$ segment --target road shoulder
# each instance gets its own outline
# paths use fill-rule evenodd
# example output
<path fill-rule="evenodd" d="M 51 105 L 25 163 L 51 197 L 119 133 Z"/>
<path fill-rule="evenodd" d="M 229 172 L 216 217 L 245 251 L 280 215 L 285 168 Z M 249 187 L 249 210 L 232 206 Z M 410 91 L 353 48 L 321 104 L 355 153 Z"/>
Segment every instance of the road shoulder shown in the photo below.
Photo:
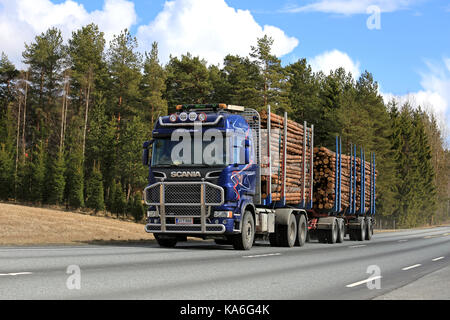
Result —
<path fill-rule="evenodd" d="M 375 298 L 375 300 L 450 300 L 450 265 L 429 274 L 407 285 Z"/>

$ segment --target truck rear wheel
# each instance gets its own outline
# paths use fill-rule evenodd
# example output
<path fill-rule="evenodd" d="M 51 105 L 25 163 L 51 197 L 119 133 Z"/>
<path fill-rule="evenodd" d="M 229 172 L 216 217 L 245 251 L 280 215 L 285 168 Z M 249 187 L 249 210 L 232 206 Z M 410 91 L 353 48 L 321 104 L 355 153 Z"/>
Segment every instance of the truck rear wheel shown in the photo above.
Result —
<path fill-rule="evenodd" d="M 332 244 L 336 243 L 338 235 L 338 221 L 337 219 L 333 219 L 333 222 L 331 223 L 331 227 L 328 231 L 327 229 L 328 237 L 328 243 Z"/>
<path fill-rule="evenodd" d="M 176 246 L 177 242 L 178 242 L 176 238 L 164 238 L 157 234 L 154 234 L 154 236 L 159 246 L 167 248 L 172 248 Z"/>
<path fill-rule="evenodd" d="M 234 249 L 239 250 L 249 250 L 253 246 L 255 234 L 255 224 L 254 219 L 250 211 L 245 211 L 242 223 L 241 233 L 233 236 L 232 242 Z"/>
<path fill-rule="evenodd" d="M 357 235 L 357 240 L 360 241 L 364 241 L 366 236 L 366 226 L 365 221 L 366 220 L 362 219 L 360 220 L 360 224 L 357 230 L 356 229 Z"/>
<path fill-rule="evenodd" d="M 342 219 L 338 219 L 338 230 L 337 243 L 343 243 L 344 241 L 345 233 L 345 229 L 344 220 Z"/>
<path fill-rule="evenodd" d="M 371 219 L 367 219 L 366 225 L 366 229 L 365 240 L 371 240 L 373 233 L 373 226 L 372 221 Z"/>
<path fill-rule="evenodd" d="M 297 223 L 298 225 L 297 238 L 295 244 L 296 246 L 300 246 L 300 247 L 304 245 L 306 241 L 307 237 L 307 225 L 305 216 L 302 213 L 299 218 Z"/>
<path fill-rule="evenodd" d="M 279 246 L 286 247 L 293 247 L 295 244 L 297 237 L 297 222 L 295 216 L 291 214 L 287 225 L 278 225 L 277 232 L 279 232 L 278 238 L 279 242 Z"/>

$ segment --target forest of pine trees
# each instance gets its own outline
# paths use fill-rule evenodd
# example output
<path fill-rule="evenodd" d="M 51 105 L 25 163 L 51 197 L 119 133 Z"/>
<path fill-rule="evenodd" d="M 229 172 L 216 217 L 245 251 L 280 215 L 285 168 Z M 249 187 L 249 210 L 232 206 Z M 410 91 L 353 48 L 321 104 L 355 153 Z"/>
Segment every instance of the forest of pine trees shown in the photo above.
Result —
<path fill-rule="evenodd" d="M 334 149 L 334 136 L 341 135 L 345 150 L 351 142 L 377 153 L 377 214 L 395 219 L 401 227 L 411 227 L 448 220 L 450 208 L 450 154 L 435 116 L 407 103 L 400 105 L 395 101 L 385 104 L 371 73 L 366 71 L 356 80 L 342 68 L 327 75 L 313 72 L 305 58 L 283 67 L 280 60 L 271 52 L 273 40 L 267 36 L 257 40 L 257 46 L 249 48 L 248 57 L 226 55 L 221 66 L 209 65 L 204 59 L 188 54 L 172 58 L 165 66 L 159 62 L 157 42 L 153 44 L 151 52 L 139 53 L 137 40 L 125 29 L 107 45 L 103 34 L 94 23 L 72 33 L 71 39 L 63 39 L 60 30 L 51 28 L 26 44 L 22 53 L 24 70 L 18 70 L 3 52 L 0 58 L 0 200 L 64 206 L 71 209 L 88 208 L 95 212 L 106 210 L 120 217 L 131 215 L 137 222 L 143 218 L 142 191 L 146 183 L 147 171 L 141 164 L 141 143 L 151 138 L 152 125 L 159 116 L 172 112 L 177 104 L 198 103 L 224 103 L 247 106 L 261 111 L 268 103 L 278 114 L 287 111 L 291 119 L 315 124 L 315 145 L 322 145 Z"/>

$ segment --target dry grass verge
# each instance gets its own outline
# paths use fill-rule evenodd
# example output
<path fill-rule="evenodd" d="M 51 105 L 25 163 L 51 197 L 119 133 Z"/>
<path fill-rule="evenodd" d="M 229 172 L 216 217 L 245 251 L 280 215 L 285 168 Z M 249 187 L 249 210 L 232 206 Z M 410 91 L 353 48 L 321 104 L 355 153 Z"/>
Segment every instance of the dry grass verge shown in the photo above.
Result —
<path fill-rule="evenodd" d="M 60 244 L 102 243 L 107 242 L 122 242 L 145 241 L 154 240 L 153 236 L 144 232 L 144 225 L 110 218 L 94 216 L 66 211 L 24 206 L 20 205 L 0 203 L 0 245 L 15 245 Z"/>

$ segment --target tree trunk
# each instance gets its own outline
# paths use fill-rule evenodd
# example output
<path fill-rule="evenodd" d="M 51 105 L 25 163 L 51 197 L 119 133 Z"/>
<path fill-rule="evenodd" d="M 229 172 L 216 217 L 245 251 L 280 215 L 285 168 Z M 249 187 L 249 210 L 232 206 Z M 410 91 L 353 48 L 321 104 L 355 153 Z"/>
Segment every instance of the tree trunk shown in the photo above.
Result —
<path fill-rule="evenodd" d="M 83 149 L 82 151 L 83 157 L 84 159 L 85 151 L 86 137 L 87 125 L 88 117 L 89 103 L 90 89 L 91 85 L 90 80 L 89 78 L 87 91 L 86 98 L 85 117 L 84 131 L 83 136 Z"/>

